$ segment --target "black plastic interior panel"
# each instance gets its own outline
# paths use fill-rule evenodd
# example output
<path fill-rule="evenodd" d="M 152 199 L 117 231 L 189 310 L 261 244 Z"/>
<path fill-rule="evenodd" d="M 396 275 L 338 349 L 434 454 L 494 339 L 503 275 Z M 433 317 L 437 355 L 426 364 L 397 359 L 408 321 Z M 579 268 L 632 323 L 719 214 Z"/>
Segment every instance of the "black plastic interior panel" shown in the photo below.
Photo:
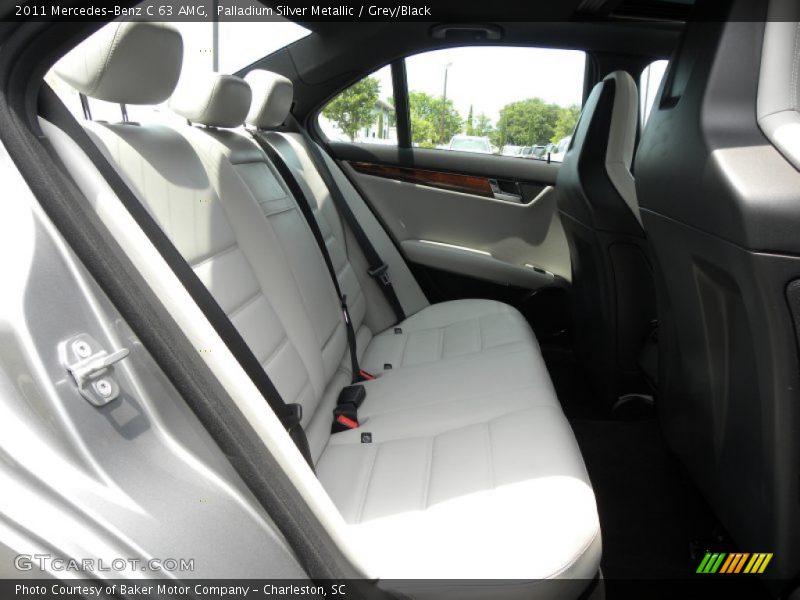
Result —
<path fill-rule="evenodd" d="M 665 101 L 660 109 L 654 110 L 647 126 L 648 143 L 640 146 L 636 158 L 637 180 L 650 189 L 671 190 L 670 194 L 660 193 L 640 194 L 640 206 L 669 218 L 691 223 L 698 228 L 750 249 L 771 252 L 800 253 L 800 236 L 797 232 L 797 171 L 769 142 L 755 120 L 755 106 L 760 66 L 760 51 L 764 26 L 754 22 L 737 22 L 728 24 L 724 35 L 720 36 L 720 23 L 689 23 L 694 35 L 684 46 L 677 62 L 667 73 L 667 83 L 674 78 L 680 95 Z M 698 202 L 675 201 L 687 190 L 697 191 Z M 719 183 L 725 181 L 726 197 L 724 204 L 709 208 L 718 202 Z M 748 3 L 761 10 L 751 15 L 753 21 L 764 17 L 765 3 Z M 724 56 L 724 64 L 715 68 L 708 57 Z M 665 162 L 670 168 L 656 169 Z M 694 127 L 702 119 L 703 129 Z"/>
<path fill-rule="evenodd" d="M 797 315 L 800 269 L 800 173 L 766 140 L 755 119 L 766 2 L 730 1 L 730 23 L 693 22 L 668 74 L 668 97 L 653 109 L 638 150 L 636 186 L 644 225 L 654 255 L 659 313 L 659 413 L 666 439 L 685 464 L 738 546 L 742 548 L 767 548 L 775 555 L 765 576 L 775 581 L 800 576 L 800 365 L 798 361 Z"/>
<path fill-rule="evenodd" d="M 559 210 L 569 246 L 572 270 L 574 338 L 576 351 L 585 364 L 597 401 L 609 408 L 623 395 L 650 391 L 639 364 L 639 357 L 654 326 L 656 311 L 653 279 L 644 232 L 631 209 L 619 193 L 609 177 L 606 162 L 616 90 L 613 78 L 597 84 L 587 99 L 557 180 Z"/>
<path fill-rule="evenodd" d="M 788 284 L 786 290 L 786 297 L 792 317 L 794 326 L 795 334 L 797 338 L 798 346 L 798 350 L 800 350 L 800 279 L 796 279 Z"/>
<path fill-rule="evenodd" d="M 647 215 L 644 224 L 657 251 L 659 318 L 659 414 L 667 441 L 683 460 L 737 544 L 745 546 L 779 548 L 786 557 L 780 561 L 776 549 L 773 569 L 784 576 L 797 571 L 800 490 L 798 486 L 798 434 L 800 430 L 800 372 L 793 316 L 786 303 L 787 282 L 800 276 L 800 257 L 754 253 L 674 221 Z"/>

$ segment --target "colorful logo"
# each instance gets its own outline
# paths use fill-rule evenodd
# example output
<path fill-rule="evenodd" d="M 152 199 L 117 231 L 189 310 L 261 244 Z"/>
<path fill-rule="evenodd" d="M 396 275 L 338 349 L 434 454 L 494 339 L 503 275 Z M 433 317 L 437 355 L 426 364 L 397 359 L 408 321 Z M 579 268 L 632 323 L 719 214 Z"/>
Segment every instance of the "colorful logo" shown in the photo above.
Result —
<path fill-rule="evenodd" d="M 773 553 L 715 553 L 707 552 L 697 568 L 696 573 L 703 574 L 737 574 L 741 573 L 750 574 L 762 574 L 773 557 Z"/>

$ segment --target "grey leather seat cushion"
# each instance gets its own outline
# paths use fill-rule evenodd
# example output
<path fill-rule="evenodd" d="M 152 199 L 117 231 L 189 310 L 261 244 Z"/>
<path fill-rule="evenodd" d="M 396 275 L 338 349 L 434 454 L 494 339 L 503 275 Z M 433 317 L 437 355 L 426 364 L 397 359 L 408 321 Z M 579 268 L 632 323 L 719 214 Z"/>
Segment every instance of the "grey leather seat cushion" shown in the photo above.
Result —
<path fill-rule="evenodd" d="M 316 468 L 319 478 L 351 527 L 355 542 L 374 571 L 386 578 L 454 578 L 540 579 L 558 577 L 593 578 L 600 555 L 600 538 L 592 489 L 569 426 L 559 407 L 532 406 L 522 393 L 509 397 L 485 397 L 483 407 L 473 412 L 469 402 L 462 407 L 448 407 L 453 411 L 405 411 L 372 419 L 359 430 L 334 435 Z M 367 445 L 359 440 L 366 431 L 373 441 Z"/>
<path fill-rule="evenodd" d="M 368 371 L 378 373 L 384 371 L 384 364 L 391 364 L 393 369 L 423 364 L 485 352 L 509 351 L 515 348 L 522 350 L 532 347 L 538 349 L 538 344 L 521 314 L 506 304 L 488 300 L 456 300 L 430 306 L 409 317 L 405 321 L 374 336 L 365 350 L 361 365 Z"/>

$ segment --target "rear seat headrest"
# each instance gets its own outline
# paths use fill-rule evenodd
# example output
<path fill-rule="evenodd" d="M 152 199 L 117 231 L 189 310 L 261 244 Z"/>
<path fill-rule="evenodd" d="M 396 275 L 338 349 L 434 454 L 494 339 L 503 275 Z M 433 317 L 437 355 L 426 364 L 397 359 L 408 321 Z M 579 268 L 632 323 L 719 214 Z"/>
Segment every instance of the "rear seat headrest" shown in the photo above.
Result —
<path fill-rule="evenodd" d="M 266 70 L 256 69 L 248 72 L 244 79 L 251 87 L 253 95 L 253 101 L 246 119 L 247 124 L 259 129 L 265 129 L 277 127 L 283 124 L 290 112 L 293 99 L 293 84 L 289 79 L 281 75 Z"/>
<path fill-rule="evenodd" d="M 211 72 L 198 75 L 181 81 L 169 102 L 170 109 L 192 122 L 212 127 L 233 128 L 242 125 L 251 105 L 252 95 L 250 86 L 242 79 L 235 76 Z"/>
<path fill-rule="evenodd" d="M 180 75 L 183 57 L 183 41 L 179 32 L 171 25 L 164 23 L 140 22 L 123 22 L 104 27 L 73 49 L 55 65 L 55 71 L 59 77 L 78 91 L 92 98 L 116 103 L 133 104 L 157 104 L 167 99 L 173 91 Z"/>

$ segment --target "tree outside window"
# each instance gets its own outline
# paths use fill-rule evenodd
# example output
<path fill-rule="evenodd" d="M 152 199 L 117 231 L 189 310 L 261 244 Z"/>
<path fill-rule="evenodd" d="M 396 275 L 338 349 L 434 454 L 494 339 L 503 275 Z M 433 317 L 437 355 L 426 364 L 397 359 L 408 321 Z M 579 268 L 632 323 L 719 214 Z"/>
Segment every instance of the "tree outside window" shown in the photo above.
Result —
<path fill-rule="evenodd" d="M 322 114 L 338 126 L 341 131 L 353 142 L 361 130 L 370 126 L 376 121 L 375 113 L 380 91 L 380 83 L 376 77 L 366 77 L 337 96 L 324 108 Z"/>
<path fill-rule="evenodd" d="M 459 147 L 491 148 L 492 152 L 512 156 L 544 159 L 554 146 L 565 143 L 572 134 L 580 115 L 579 101 L 582 94 L 585 57 L 581 52 L 546 50 L 531 48 L 474 48 L 468 47 L 429 52 L 406 59 L 409 85 L 408 101 L 412 146 L 424 148 L 450 149 L 454 136 L 459 136 Z M 396 144 L 396 114 L 392 89 L 391 67 L 386 66 L 340 93 L 323 109 L 320 123 L 329 138 L 361 142 Z M 502 73 L 516 69 L 521 62 L 541 76 L 522 79 L 504 77 Z M 503 80 L 503 85 L 487 84 Z M 463 140 L 464 136 L 483 140 Z"/>

